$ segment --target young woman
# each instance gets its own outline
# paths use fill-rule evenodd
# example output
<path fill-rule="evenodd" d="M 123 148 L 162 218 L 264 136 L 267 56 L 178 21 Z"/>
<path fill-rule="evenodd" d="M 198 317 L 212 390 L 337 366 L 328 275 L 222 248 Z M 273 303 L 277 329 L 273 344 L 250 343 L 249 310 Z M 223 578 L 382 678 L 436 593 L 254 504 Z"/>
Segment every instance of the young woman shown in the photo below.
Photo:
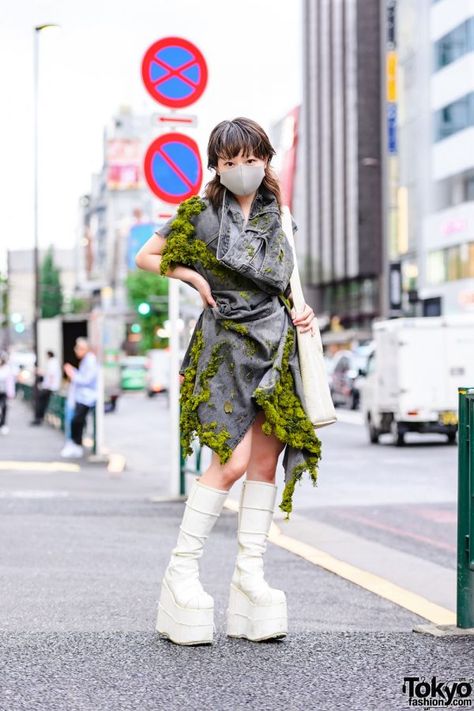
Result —
<path fill-rule="evenodd" d="M 208 146 L 208 167 L 216 173 L 205 189 L 204 198 L 194 197 L 182 203 L 174 216 L 142 248 L 135 259 L 138 267 L 184 281 L 198 290 L 204 306 L 181 366 L 181 441 L 186 452 L 194 435 L 213 450 L 211 466 L 194 482 L 187 501 L 178 539 L 163 579 L 158 613 L 157 630 L 178 644 L 196 644 L 213 641 L 213 599 L 200 585 L 198 563 L 205 542 L 222 510 L 229 489 L 245 472 L 238 518 L 238 554 L 231 584 L 226 634 L 255 641 L 284 636 L 288 630 L 285 592 L 271 587 L 264 579 L 263 556 L 274 510 L 276 494 L 275 475 L 278 457 L 285 450 L 283 462 L 286 484 L 280 508 L 289 515 L 296 482 L 306 470 L 315 484 L 321 445 L 305 412 L 294 328 L 312 331 L 313 311 L 308 305 L 296 316 L 289 303 L 289 282 L 294 263 L 292 252 L 281 225 L 279 183 L 269 164 L 275 152 L 264 130 L 252 120 L 239 118 L 219 123 L 211 133 Z"/>

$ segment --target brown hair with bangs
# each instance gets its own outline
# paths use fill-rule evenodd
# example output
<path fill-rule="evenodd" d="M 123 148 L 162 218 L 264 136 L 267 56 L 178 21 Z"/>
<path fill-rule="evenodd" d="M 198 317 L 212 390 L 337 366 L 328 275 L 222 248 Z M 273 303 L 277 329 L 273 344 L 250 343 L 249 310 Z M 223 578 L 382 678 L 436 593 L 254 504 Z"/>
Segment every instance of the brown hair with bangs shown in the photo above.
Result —
<path fill-rule="evenodd" d="M 208 157 L 208 168 L 217 170 L 218 158 L 231 159 L 243 152 L 244 157 L 253 154 L 257 158 L 267 161 L 262 187 L 274 195 L 280 208 L 282 200 L 278 178 L 270 166 L 270 162 L 275 152 L 266 133 L 261 126 L 251 119 L 240 117 L 233 120 L 226 120 L 219 123 L 212 131 L 209 139 L 207 151 Z M 206 186 L 204 193 L 216 210 L 221 205 L 225 188 L 221 183 L 217 173 Z"/>

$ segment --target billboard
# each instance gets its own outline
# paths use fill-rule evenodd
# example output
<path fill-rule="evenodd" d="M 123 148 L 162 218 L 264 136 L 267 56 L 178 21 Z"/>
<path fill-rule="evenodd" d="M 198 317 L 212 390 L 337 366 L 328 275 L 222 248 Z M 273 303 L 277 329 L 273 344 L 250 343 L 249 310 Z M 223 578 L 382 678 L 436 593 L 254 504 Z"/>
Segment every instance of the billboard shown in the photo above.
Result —
<path fill-rule="evenodd" d="M 144 184 L 143 181 L 141 165 L 142 161 L 142 152 L 140 139 L 108 139 L 106 145 L 107 187 L 110 190 L 134 190 L 142 188 Z"/>
<path fill-rule="evenodd" d="M 134 224 L 130 230 L 127 242 L 127 266 L 130 271 L 136 269 L 135 260 L 135 256 L 148 239 L 152 236 L 159 226 L 158 224 L 150 222 Z"/>

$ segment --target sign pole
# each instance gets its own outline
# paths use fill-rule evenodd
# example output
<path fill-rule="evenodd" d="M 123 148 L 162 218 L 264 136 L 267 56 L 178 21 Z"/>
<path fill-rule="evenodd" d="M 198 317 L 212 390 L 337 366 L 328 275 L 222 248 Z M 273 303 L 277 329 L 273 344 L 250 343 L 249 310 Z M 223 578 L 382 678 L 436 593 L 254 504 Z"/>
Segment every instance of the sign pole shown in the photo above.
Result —
<path fill-rule="evenodd" d="M 147 50 L 142 60 L 141 71 L 143 83 L 152 99 L 174 111 L 193 104 L 201 97 L 207 85 L 208 71 L 204 56 L 194 44 L 180 37 L 165 37 L 152 44 Z M 149 146 L 144 159 L 144 171 L 147 183 L 152 193 L 167 205 L 178 205 L 183 201 L 199 193 L 202 181 L 202 163 L 197 143 L 190 137 L 174 131 L 158 137 Z M 181 480 L 180 409 L 179 353 L 180 339 L 178 327 L 180 304 L 179 280 L 170 279 L 168 297 L 170 340 L 170 363 L 169 418 L 171 450 L 170 467 L 170 486 L 172 496 L 185 495 L 185 482 Z M 173 114 L 158 117 L 159 124 L 197 126 L 197 117 Z"/>
<path fill-rule="evenodd" d="M 171 452 L 170 471 L 171 495 L 178 496 L 182 494 L 180 482 L 180 468 L 181 463 L 180 454 L 179 400 L 179 336 L 178 327 L 180 292 L 179 287 L 179 281 L 175 279 L 169 279 L 168 306 L 169 310 L 170 348 L 170 366 L 169 417 Z"/>

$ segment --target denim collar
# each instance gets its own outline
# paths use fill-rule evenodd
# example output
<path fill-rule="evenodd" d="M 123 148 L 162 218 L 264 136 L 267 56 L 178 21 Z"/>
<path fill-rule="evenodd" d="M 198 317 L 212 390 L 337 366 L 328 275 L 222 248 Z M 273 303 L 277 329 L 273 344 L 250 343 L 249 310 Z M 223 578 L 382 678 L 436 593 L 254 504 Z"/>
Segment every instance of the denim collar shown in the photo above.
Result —
<path fill-rule="evenodd" d="M 264 188 L 260 187 L 257 192 L 250 209 L 249 220 L 261 214 L 268 212 L 279 212 L 278 204 L 274 194 Z M 230 191 L 226 189 L 224 195 L 224 200 L 225 210 L 242 217 L 242 211 L 237 199 Z"/>

